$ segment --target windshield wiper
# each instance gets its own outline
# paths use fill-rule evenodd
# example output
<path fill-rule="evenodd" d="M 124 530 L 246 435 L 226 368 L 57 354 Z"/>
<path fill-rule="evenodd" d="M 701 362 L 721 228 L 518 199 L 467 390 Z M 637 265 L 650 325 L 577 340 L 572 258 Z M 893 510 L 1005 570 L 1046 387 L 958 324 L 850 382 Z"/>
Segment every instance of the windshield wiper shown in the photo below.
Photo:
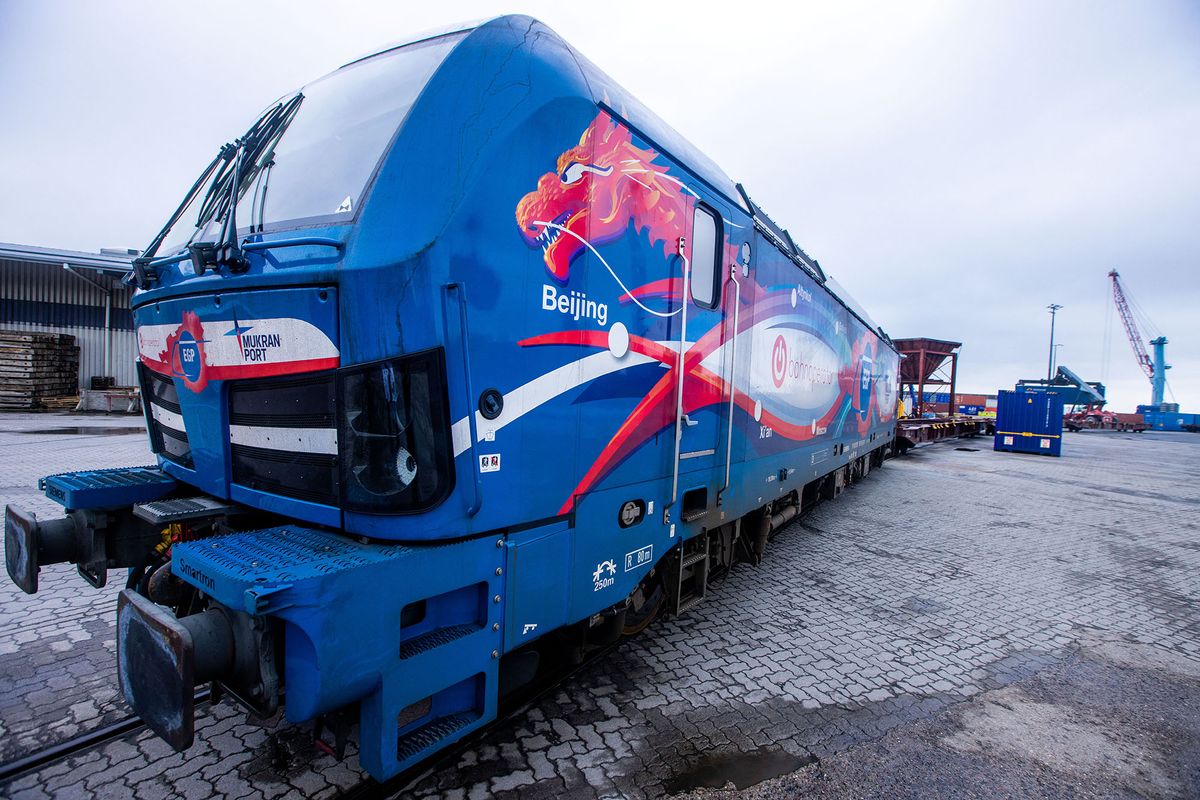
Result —
<path fill-rule="evenodd" d="M 251 204 L 251 210 L 250 233 L 262 232 L 264 227 L 264 220 L 266 196 L 270 178 L 271 171 L 275 164 L 273 150 L 259 171 Z"/>
<path fill-rule="evenodd" d="M 241 137 L 235 143 L 242 158 L 240 165 L 235 158 L 232 163 L 227 162 L 212 183 L 197 216 L 196 228 L 213 219 L 224 219 L 227 211 L 240 197 L 243 187 L 256 176 L 262 155 L 271 148 L 290 123 L 304 98 L 303 94 L 298 94 L 289 101 L 277 104 Z M 243 163 L 253 165 L 252 169 L 244 171 L 240 168 Z"/>
<path fill-rule="evenodd" d="M 237 241 L 236 207 L 245 187 L 266 164 L 273 161 L 273 147 L 294 118 L 305 96 L 301 92 L 287 101 L 278 103 L 261 116 L 241 138 L 224 146 L 192 186 L 183 201 L 141 256 L 133 261 L 135 283 L 140 288 L 147 288 L 158 276 L 153 264 L 158 248 L 207 182 L 208 188 L 201 201 L 195 227 L 199 229 L 215 218 L 222 222 L 218 243 L 188 243 L 188 250 L 197 274 L 203 274 L 205 268 L 227 266 L 232 272 L 240 272 L 248 268 L 248 261 Z M 263 154 L 269 151 L 272 156 L 264 161 Z"/>
<path fill-rule="evenodd" d="M 163 241 L 178 222 L 194 200 L 200 189 L 210 178 L 223 162 L 227 164 L 233 157 L 237 149 L 234 144 L 228 143 L 223 146 L 210 164 L 205 168 L 186 194 L 183 200 L 141 255 L 132 261 L 134 282 L 139 288 L 146 289 L 157 276 L 156 272 L 150 265 Z"/>
<path fill-rule="evenodd" d="M 285 103 L 279 104 L 238 140 L 238 152 L 231 169 L 224 170 L 214 182 L 208 200 L 213 200 L 212 217 L 205 215 L 207 203 L 202 206 L 197 227 L 211 219 L 222 220 L 217 244 L 202 243 L 189 246 L 197 274 L 202 274 L 206 266 L 223 267 L 234 273 L 244 272 L 249 266 L 249 260 L 238 243 L 236 213 L 237 207 L 244 190 L 266 164 L 273 161 L 273 147 L 295 116 L 304 97 L 300 92 Z M 271 156 L 264 158 L 264 154 L 269 152 Z"/>

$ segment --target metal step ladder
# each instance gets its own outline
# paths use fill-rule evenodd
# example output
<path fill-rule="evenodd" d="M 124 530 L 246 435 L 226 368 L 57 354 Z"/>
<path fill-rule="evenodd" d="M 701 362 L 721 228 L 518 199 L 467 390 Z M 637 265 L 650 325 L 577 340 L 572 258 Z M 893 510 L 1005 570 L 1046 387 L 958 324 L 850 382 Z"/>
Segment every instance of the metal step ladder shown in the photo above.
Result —
<path fill-rule="evenodd" d="M 678 616 L 697 606 L 706 596 L 709 565 L 708 538 L 707 534 L 701 534 L 683 543 L 676 562 L 677 566 L 672 595 L 672 614 Z"/>

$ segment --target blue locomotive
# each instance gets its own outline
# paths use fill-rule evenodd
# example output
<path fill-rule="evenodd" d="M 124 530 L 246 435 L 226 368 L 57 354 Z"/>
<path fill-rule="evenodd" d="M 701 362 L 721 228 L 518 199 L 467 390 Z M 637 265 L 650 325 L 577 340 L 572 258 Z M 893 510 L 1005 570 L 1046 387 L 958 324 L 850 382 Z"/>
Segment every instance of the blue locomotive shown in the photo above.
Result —
<path fill-rule="evenodd" d="M 549 651 L 598 645 L 641 629 L 660 613 L 681 614 L 703 599 L 709 579 L 739 560 L 757 561 L 773 529 L 879 464 L 893 439 L 899 359 L 887 336 L 719 168 L 545 26 L 527 17 L 508 16 L 389 48 L 354 61 L 271 105 L 243 136 L 220 150 L 134 268 L 134 307 L 146 419 L 157 466 L 49 476 L 41 485 L 68 513 L 48 521 L 11 506 L 5 511 L 6 566 L 21 588 L 36 592 L 39 565 L 69 561 L 91 585 L 103 586 L 109 567 L 130 568 L 118 609 L 118 676 L 126 699 L 149 726 L 179 750 L 193 743 L 194 689 L 207 682 L 257 712 L 338 729 L 357 722 L 361 764 L 378 779 L 394 775 L 495 718 L 499 701 L 535 678 Z"/>

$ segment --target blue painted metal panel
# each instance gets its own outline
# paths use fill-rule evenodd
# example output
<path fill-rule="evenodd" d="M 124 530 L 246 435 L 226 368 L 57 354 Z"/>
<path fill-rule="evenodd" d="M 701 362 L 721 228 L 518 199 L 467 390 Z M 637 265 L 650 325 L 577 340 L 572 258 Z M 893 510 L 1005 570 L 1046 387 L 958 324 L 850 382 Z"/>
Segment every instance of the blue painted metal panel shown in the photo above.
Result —
<path fill-rule="evenodd" d="M 1061 455 L 1063 423 L 1063 399 L 1054 393 L 1009 391 L 1001 390 L 998 395 L 994 450 L 1000 451 L 1021 452 L 1057 456 Z"/>
<path fill-rule="evenodd" d="M 361 702 L 360 741 L 362 766 L 375 775 L 392 775 L 495 717 L 498 655 L 501 648 L 506 547 L 491 538 L 424 547 L 364 544 L 331 532 L 288 526 L 176 544 L 172 553 L 177 574 L 224 605 L 254 614 L 270 614 L 286 623 L 285 665 L 288 720 L 303 721 L 353 702 Z M 431 697 L 430 711 L 404 728 L 396 727 L 399 713 Z"/>
<path fill-rule="evenodd" d="M 147 466 L 56 474 L 39 479 L 39 487 L 49 499 L 59 503 L 69 510 L 121 507 L 157 499 L 176 489 L 176 481 L 157 467 Z"/>
<path fill-rule="evenodd" d="M 173 379 L 179 394 L 180 415 L 185 426 L 195 469 L 188 470 L 159 457 L 162 467 L 180 479 L 224 500 L 231 497 L 230 441 L 227 381 L 278 376 L 333 368 L 339 365 L 337 290 L 328 286 L 214 294 L 166 300 L 138 307 L 134 313 L 139 326 L 138 337 L 141 361 L 150 370 Z M 279 497 L 242 487 L 238 501 L 319 524 L 340 524 L 340 510 L 315 504 L 281 503 Z"/>
<path fill-rule="evenodd" d="M 571 576 L 570 559 L 574 536 L 567 522 L 563 521 L 548 527 L 527 531 L 509 536 L 506 543 L 508 550 L 508 569 L 504 651 L 508 652 L 531 642 L 541 636 L 568 623 L 568 595 Z"/>

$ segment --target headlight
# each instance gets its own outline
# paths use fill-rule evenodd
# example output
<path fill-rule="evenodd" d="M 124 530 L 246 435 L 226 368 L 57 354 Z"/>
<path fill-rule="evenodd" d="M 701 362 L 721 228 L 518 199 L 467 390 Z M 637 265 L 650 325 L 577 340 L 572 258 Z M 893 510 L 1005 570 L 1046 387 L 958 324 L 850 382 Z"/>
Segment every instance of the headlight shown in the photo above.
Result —
<path fill-rule="evenodd" d="M 402 358 L 339 370 L 340 414 L 340 455 L 344 508 L 372 513 L 412 513 L 427 510 L 446 498 L 453 486 L 453 460 L 443 354 L 440 348 Z"/>

